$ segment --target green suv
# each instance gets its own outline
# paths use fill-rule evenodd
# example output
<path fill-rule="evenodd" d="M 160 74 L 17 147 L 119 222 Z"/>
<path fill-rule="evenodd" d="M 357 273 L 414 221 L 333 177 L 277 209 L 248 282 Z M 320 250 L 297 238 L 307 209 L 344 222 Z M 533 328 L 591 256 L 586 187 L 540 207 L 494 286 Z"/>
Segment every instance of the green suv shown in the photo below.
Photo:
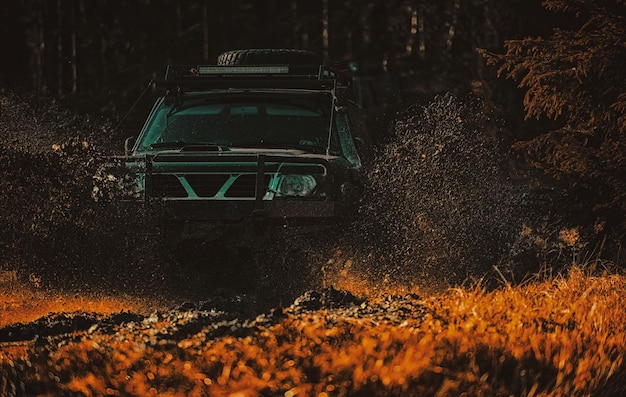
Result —
<path fill-rule="evenodd" d="M 135 173 L 141 195 L 146 202 L 163 202 L 164 215 L 183 238 L 209 239 L 241 236 L 242 227 L 268 233 L 270 229 L 329 224 L 355 214 L 362 188 L 361 174 L 363 162 L 372 146 L 359 108 L 352 99 L 349 81 L 331 66 L 309 63 L 314 54 L 299 50 L 239 50 L 221 54 L 216 65 L 168 66 L 164 79 L 155 83 L 166 90 L 156 102 L 138 137 L 127 141 L 125 160 L 126 168 Z"/>

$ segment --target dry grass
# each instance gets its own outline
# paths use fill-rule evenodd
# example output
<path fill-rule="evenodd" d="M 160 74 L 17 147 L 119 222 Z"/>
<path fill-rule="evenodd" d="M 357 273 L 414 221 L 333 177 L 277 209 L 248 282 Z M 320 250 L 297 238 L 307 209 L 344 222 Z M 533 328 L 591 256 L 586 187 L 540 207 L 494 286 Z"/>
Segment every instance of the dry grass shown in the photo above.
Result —
<path fill-rule="evenodd" d="M 145 313 L 153 310 L 165 308 L 161 305 L 145 299 L 128 296 L 114 296 L 100 293 L 96 294 L 67 293 L 43 290 L 35 276 L 30 277 L 29 283 L 19 282 L 15 273 L 5 271 L 0 273 L 0 327 L 17 323 L 28 323 L 50 314 L 81 312 L 104 314 L 118 313 L 124 311 L 139 313 Z"/>
<path fill-rule="evenodd" d="M 400 322 L 381 318 L 357 316 L 327 310 L 311 311 L 299 314 L 289 312 L 277 322 L 246 337 L 228 336 L 214 340 L 208 339 L 206 329 L 179 341 L 153 337 L 167 326 L 158 322 L 143 328 L 122 327 L 113 335 L 88 335 L 76 343 L 59 347 L 46 355 L 30 354 L 30 364 L 49 376 L 22 375 L 24 380 L 33 382 L 40 394 L 49 396 L 72 393 L 89 396 L 114 395 L 205 396 L 309 395 L 322 396 L 364 395 L 499 396 L 503 395 L 552 396 L 623 395 L 626 391 L 626 316 L 622 304 L 626 295 L 626 278 L 619 275 L 591 276 L 575 267 L 568 275 L 487 292 L 480 288 L 458 288 L 424 299 L 413 297 L 416 314 Z"/>

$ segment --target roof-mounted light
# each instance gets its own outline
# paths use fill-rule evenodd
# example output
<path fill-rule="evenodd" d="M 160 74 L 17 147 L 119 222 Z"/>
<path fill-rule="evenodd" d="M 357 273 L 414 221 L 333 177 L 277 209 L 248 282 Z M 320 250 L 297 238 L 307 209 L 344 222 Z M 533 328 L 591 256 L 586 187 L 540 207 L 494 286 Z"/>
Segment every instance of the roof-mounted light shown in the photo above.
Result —
<path fill-rule="evenodd" d="M 289 74 L 289 65 L 283 65 L 249 66 L 221 66 L 201 65 L 197 67 L 197 75 L 234 74 L 285 74 Z"/>
<path fill-rule="evenodd" d="M 328 90 L 336 86 L 337 80 L 334 72 L 323 65 L 299 65 L 276 64 L 272 65 L 168 65 L 164 79 L 155 81 L 159 86 L 187 90 L 227 88 L 290 88 Z"/>

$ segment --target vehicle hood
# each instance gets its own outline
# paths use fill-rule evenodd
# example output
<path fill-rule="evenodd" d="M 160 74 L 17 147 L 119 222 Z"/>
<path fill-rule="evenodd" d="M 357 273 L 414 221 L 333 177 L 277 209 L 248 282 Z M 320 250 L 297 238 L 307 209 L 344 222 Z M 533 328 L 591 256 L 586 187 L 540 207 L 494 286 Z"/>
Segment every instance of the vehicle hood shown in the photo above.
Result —
<path fill-rule="evenodd" d="M 158 157 L 160 161 L 164 161 L 168 158 L 176 159 L 205 157 L 216 158 L 222 158 L 226 161 L 233 160 L 239 157 L 243 159 L 253 157 L 264 156 L 289 159 L 290 158 L 295 158 L 336 161 L 344 158 L 341 156 L 329 154 L 314 153 L 299 149 L 241 148 L 230 148 L 227 150 L 194 150 L 190 151 L 177 149 L 171 150 L 148 151 L 134 154 L 131 158 L 140 159 L 146 157 Z"/>

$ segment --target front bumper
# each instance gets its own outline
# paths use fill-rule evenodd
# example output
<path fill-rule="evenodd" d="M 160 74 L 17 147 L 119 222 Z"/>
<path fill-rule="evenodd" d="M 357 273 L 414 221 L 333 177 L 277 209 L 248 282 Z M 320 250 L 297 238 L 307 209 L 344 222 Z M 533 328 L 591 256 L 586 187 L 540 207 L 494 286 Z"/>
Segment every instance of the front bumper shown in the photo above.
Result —
<path fill-rule="evenodd" d="M 190 200 L 180 201 L 170 200 L 162 203 L 167 208 L 168 218 L 179 220 L 214 221 L 239 221 L 252 219 L 259 220 L 269 219 L 280 221 L 290 219 L 295 221 L 307 219 L 318 220 L 345 216 L 345 204 L 329 201 L 306 201 L 284 200 L 263 201 L 259 202 L 253 201 L 195 201 Z"/>
<path fill-rule="evenodd" d="M 224 230 L 250 226 L 254 229 L 264 229 L 288 226 L 305 226 L 309 228 L 334 222 L 349 217 L 356 207 L 358 190 L 352 182 L 354 175 L 346 165 L 336 160 L 298 156 L 272 156 L 256 154 L 204 153 L 182 154 L 169 154 L 150 156 L 126 163 L 127 168 L 137 174 L 140 189 L 146 205 L 157 209 L 159 218 L 170 222 L 177 227 L 182 226 L 182 236 L 201 237 L 221 234 Z M 311 197 L 278 197 L 276 191 L 280 178 L 285 175 L 310 175 L 319 182 Z"/>
<path fill-rule="evenodd" d="M 341 203 L 333 202 L 289 202 L 285 201 L 263 202 L 263 208 L 259 208 L 250 202 L 232 202 L 169 201 L 160 203 L 162 211 L 161 216 L 169 226 L 170 231 L 180 238 L 235 242 L 241 244 L 253 243 L 265 238 L 281 233 L 286 233 L 290 235 L 314 232 L 322 228 L 334 225 L 341 219 L 345 219 L 346 206 Z"/>

